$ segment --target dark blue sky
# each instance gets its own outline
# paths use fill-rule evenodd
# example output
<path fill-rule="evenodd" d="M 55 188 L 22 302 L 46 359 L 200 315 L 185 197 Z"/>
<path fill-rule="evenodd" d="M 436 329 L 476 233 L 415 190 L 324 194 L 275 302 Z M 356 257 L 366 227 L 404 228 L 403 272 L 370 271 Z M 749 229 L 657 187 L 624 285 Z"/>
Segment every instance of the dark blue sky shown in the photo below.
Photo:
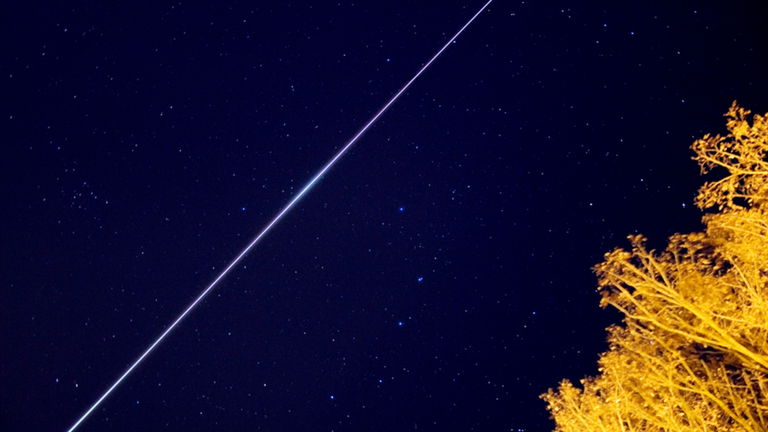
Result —
<path fill-rule="evenodd" d="M 618 316 L 599 309 L 591 267 L 630 233 L 643 232 L 658 246 L 671 232 L 698 230 L 700 215 L 691 202 L 701 179 L 688 147 L 695 137 L 724 130 L 722 115 L 734 99 L 757 112 L 768 112 L 768 15 L 758 2 L 518 2 L 497 0 L 178 330 L 93 414 L 80 430 L 246 430 L 327 431 L 458 430 L 539 431 L 553 427 L 538 395 L 561 380 L 594 373 L 597 355 L 605 346 L 603 329 Z M 69 426 L 340 146 L 483 4 L 451 0 L 436 2 L 154 2 L 150 3 L 58 2 L 0 6 L 0 32 L 5 43 L 0 64 L 0 119 L 3 204 L 0 208 L 0 430 L 62 430 Z"/>

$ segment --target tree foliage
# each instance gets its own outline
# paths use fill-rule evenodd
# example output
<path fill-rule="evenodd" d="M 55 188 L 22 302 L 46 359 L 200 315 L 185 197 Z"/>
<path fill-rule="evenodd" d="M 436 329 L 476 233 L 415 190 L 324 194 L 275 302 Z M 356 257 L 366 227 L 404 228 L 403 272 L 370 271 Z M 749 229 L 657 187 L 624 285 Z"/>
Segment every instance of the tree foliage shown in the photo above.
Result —
<path fill-rule="evenodd" d="M 704 183 L 695 201 L 701 209 L 711 211 L 703 217 L 705 231 L 673 235 L 664 251 L 649 250 L 643 236 L 630 236 L 631 249 L 618 249 L 606 254 L 604 261 L 595 267 L 602 306 L 614 306 L 624 315 L 623 324 L 608 328 L 609 350 L 599 358 L 599 376 L 583 379 L 579 388 L 567 380 L 542 395 L 555 422 L 557 432 L 746 431 L 768 431 L 768 115 L 748 117 L 750 112 L 734 103 L 726 114 L 728 135 L 707 135 L 693 143 L 692 147 L 703 174 L 719 166 L 727 171 L 723 179 Z"/>

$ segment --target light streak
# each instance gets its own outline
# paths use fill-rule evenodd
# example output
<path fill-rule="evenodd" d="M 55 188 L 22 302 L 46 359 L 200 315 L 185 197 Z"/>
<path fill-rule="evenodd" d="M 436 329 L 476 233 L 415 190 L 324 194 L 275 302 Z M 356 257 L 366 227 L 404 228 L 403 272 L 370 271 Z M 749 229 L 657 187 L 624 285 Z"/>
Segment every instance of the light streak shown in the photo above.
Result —
<path fill-rule="evenodd" d="M 256 236 L 184 310 L 154 341 L 77 420 L 67 431 L 74 432 L 81 424 L 171 332 L 261 240 L 301 199 L 320 179 L 396 101 L 460 35 L 494 0 L 488 0 L 418 71 L 339 151 L 310 179 L 307 183 L 271 220 Z"/>

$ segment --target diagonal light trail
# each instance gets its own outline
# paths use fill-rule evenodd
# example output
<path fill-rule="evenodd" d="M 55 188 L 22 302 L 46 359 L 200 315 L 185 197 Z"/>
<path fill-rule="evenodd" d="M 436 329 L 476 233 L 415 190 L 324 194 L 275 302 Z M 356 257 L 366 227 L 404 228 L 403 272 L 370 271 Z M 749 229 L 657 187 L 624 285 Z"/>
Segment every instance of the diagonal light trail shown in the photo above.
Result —
<path fill-rule="evenodd" d="M 321 178 L 397 100 L 463 32 L 494 0 L 488 0 L 418 71 L 369 121 L 346 143 L 268 223 L 256 236 L 226 267 L 183 311 L 114 382 L 78 419 L 67 431 L 74 432 L 87 418 L 170 333 L 217 285 L 261 240 L 304 196 Z"/>

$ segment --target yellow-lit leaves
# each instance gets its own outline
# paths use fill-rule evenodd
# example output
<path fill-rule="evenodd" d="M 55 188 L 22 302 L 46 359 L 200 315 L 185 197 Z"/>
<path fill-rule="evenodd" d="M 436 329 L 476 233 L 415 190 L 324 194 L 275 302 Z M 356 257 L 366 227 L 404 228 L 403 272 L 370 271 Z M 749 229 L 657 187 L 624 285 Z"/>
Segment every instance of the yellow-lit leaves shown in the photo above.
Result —
<path fill-rule="evenodd" d="M 748 207 L 765 207 L 765 202 L 768 196 L 768 162 L 766 158 L 768 138 L 768 120 L 766 116 L 754 115 L 750 124 L 748 117 L 750 111 L 743 109 L 734 102 L 726 114 L 728 135 L 707 135 L 693 143 L 692 148 L 695 153 L 694 159 L 698 162 L 703 174 L 718 166 L 724 168 L 729 172 L 726 177 L 718 181 L 704 183 L 695 201 L 700 208 L 716 207 L 723 211 Z"/>
<path fill-rule="evenodd" d="M 725 136 L 706 135 L 692 146 L 703 173 L 718 166 L 728 170 L 725 178 L 705 184 L 698 193 L 697 204 L 702 208 L 715 207 L 718 211 L 704 216 L 705 232 L 673 235 L 664 251 L 648 250 L 644 236 L 630 236 L 630 250 L 617 249 L 606 254 L 603 262 L 595 266 L 602 306 L 613 306 L 624 314 L 623 324 L 608 329 L 609 350 L 600 357 L 598 377 L 581 380 L 581 389 L 566 380 L 543 396 L 560 432 L 768 431 L 768 204 L 768 122 L 765 116 L 755 116 L 748 122 L 749 112 L 733 104 L 726 115 L 729 134 Z"/>

